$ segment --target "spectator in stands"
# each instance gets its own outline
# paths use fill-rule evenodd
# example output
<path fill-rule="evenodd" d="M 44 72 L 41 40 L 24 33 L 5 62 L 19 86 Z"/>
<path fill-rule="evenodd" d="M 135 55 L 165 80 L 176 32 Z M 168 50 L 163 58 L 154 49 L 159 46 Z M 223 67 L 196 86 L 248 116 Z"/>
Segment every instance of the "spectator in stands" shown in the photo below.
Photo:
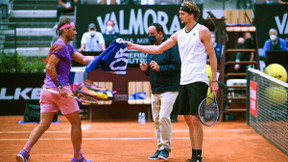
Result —
<path fill-rule="evenodd" d="M 82 37 L 81 42 L 81 49 L 80 47 L 79 52 L 88 51 L 104 51 L 106 49 L 105 46 L 105 41 L 102 34 L 101 33 L 96 31 L 96 27 L 94 23 L 90 23 L 88 27 L 88 32 L 85 32 Z"/>
<path fill-rule="evenodd" d="M 266 0 L 266 4 L 277 4 L 277 1 L 279 0 Z"/>
<path fill-rule="evenodd" d="M 106 23 L 106 29 L 104 34 L 103 32 L 103 36 L 105 41 L 105 46 L 108 47 L 112 41 L 116 39 L 116 38 L 120 38 L 121 37 L 120 33 L 116 32 L 114 28 L 114 22 L 112 20 L 108 20 Z"/>
<path fill-rule="evenodd" d="M 244 33 L 243 37 L 239 37 L 237 43 L 238 43 L 237 46 L 238 49 L 255 49 L 254 43 L 253 42 L 253 38 L 252 38 L 250 33 L 249 32 L 245 32 L 247 33 Z M 236 55 L 236 59 L 235 57 L 236 62 L 245 61 L 253 61 L 254 57 L 254 52 L 249 53 L 245 52 L 237 52 Z M 245 73 L 246 71 L 246 66 L 248 65 L 235 64 L 234 69 L 235 71 Z"/>
<path fill-rule="evenodd" d="M 288 50 L 287 48 L 287 44 L 285 40 L 279 37 L 278 38 L 278 33 L 276 29 L 272 28 L 269 31 L 269 33 L 270 39 L 266 40 L 264 44 L 264 49 L 265 55 L 266 57 L 266 51 L 283 51 Z"/>
<path fill-rule="evenodd" d="M 74 8 L 76 4 L 77 5 L 79 0 L 58 0 L 57 13 L 57 21 L 59 21 L 60 16 L 63 14 L 67 13 L 74 12 Z"/>
<path fill-rule="evenodd" d="M 106 5 L 117 5 L 115 4 L 120 5 L 121 4 L 121 0 L 97 0 L 98 5 L 99 4 Z"/>
<path fill-rule="evenodd" d="M 288 4 L 288 0 L 278 0 L 278 3 L 281 4 Z"/>
<path fill-rule="evenodd" d="M 216 42 L 216 38 L 215 33 L 211 32 L 209 33 L 211 33 L 211 37 L 215 52 L 217 60 L 217 68 L 219 72 L 220 64 L 221 57 L 222 51 L 222 45 Z"/>
<path fill-rule="evenodd" d="M 178 95 L 179 88 L 180 82 L 180 60 L 179 53 L 177 45 L 174 45 L 173 47 L 165 51 L 158 55 L 148 54 L 146 63 L 140 63 L 140 69 L 145 72 L 145 74 L 149 75 L 152 92 L 152 114 L 154 122 L 157 141 L 157 150 L 154 155 L 151 156 L 147 159 L 151 160 L 155 160 L 160 158 L 166 160 L 168 159 L 169 153 L 171 150 L 171 124 L 170 115 L 172 111 L 174 103 Z M 149 26 L 148 31 L 149 38 L 150 43 L 154 45 L 158 45 L 167 40 L 166 36 L 164 35 L 163 28 L 160 24 L 154 23 Z"/>

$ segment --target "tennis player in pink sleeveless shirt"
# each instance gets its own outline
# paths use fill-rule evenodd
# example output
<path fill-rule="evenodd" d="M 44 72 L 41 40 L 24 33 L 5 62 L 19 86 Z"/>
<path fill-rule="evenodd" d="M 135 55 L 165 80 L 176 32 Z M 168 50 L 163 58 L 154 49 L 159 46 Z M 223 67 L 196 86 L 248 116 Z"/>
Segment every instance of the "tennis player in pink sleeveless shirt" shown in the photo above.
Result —
<path fill-rule="evenodd" d="M 95 57 L 89 56 L 84 56 L 80 53 L 76 51 L 69 43 L 69 41 L 73 40 L 76 34 L 76 29 L 74 23 L 68 17 L 63 17 L 60 21 L 58 25 L 57 31 L 59 34 L 59 39 L 54 43 L 50 49 L 49 53 L 46 60 L 46 76 L 43 87 L 50 89 L 57 90 L 60 94 L 55 94 L 45 91 L 41 91 L 40 101 L 41 111 L 40 122 L 34 129 L 31 133 L 29 138 L 23 149 L 17 154 L 16 159 L 19 162 L 26 162 L 29 160 L 30 152 L 33 146 L 39 139 L 44 132 L 49 128 L 55 114 L 60 110 L 63 115 L 67 118 L 71 125 L 71 140 L 73 145 L 74 151 L 74 156 L 70 162 L 90 162 L 90 160 L 86 160 L 83 156 L 81 152 L 82 134 L 81 126 L 81 122 L 79 114 L 79 107 L 76 101 L 71 99 L 67 97 L 67 93 L 72 93 L 69 83 L 69 75 L 71 67 L 71 60 L 87 65 Z"/>

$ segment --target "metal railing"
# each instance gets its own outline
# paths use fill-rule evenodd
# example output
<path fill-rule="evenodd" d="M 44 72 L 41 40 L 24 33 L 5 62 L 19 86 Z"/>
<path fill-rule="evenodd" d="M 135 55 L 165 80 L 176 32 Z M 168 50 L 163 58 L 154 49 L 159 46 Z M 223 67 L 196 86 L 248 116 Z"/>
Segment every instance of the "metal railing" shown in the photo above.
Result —
<path fill-rule="evenodd" d="M 0 23 L 0 47 L 1 51 L 8 50 L 10 51 L 14 49 L 14 52 L 16 52 L 17 46 L 17 34 L 16 30 L 17 24 L 15 23 Z"/>

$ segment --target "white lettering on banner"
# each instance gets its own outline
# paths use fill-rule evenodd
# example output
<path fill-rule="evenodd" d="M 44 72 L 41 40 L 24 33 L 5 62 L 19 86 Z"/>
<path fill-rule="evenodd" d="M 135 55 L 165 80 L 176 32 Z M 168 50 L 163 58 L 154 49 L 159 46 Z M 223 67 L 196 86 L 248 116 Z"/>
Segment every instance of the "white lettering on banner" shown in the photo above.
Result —
<path fill-rule="evenodd" d="M 117 22 L 117 19 L 114 11 L 113 13 L 112 11 L 110 19 L 114 22 L 114 30 L 117 32 L 119 32 L 119 26 Z M 105 21 L 106 22 L 109 20 Z M 105 26 L 106 28 L 106 23 Z M 105 31 L 104 29 L 103 31 Z"/>
<path fill-rule="evenodd" d="M 250 92 L 250 96 L 251 98 L 256 100 L 256 91 L 253 89 L 251 89 Z"/>
<path fill-rule="evenodd" d="M 148 44 L 149 42 L 148 38 L 137 38 L 136 43 L 139 44 Z"/>
<path fill-rule="evenodd" d="M 20 99 L 20 95 L 24 100 L 39 100 L 40 98 L 41 88 L 26 88 L 22 90 L 20 89 L 22 88 L 15 88 L 14 94 L 13 96 L 7 95 L 6 96 L 7 88 L 1 88 L 0 99 L 1 100 L 18 100 Z M 28 93 L 31 92 L 31 97 L 28 96 Z M 31 91 L 32 89 L 32 93 Z"/>
<path fill-rule="evenodd" d="M 128 63 L 129 64 L 139 64 L 143 62 L 145 63 L 147 60 L 147 54 L 145 53 L 135 53 L 129 52 Z"/>
<path fill-rule="evenodd" d="M 34 100 L 39 100 L 40 99 L 41 89 L 42 88 L 34 88 L 32 91 L 31 95 L 31 99 Z"/>
<path fill-rule="evenodd" d="M 282 22 L 280 22 L 280 20 L 279 16 L 275 16 L 274 18 L 278 28 L 279 32 L 279 34 L 283 35 L 281 34 L 285 33 L 283 34 L 288 34 L 288 22 L 287 17 L 288 13 L 286 13 L 283 15 Z M 286 30 L 285 27 L 285 23 L 286 25 Z"/>
<path fill-rule="evenodd" d="M 97 21 L 99 25 L 100 29 L 102 32 L 103 34 L 105 31 L 106 26 L 105 21 L 106 23 L 109 19 L 110 15 L 110 13 L 107 13 L 105 16 L 104 22 L 103 20 L 102 22 L 102 17 L 98 16 L 97 19 Z"/>
<path fill-rule="evenodd" d="M 119 13 L 120 27 L 120 34 L 124 34 L 124 35 L 128 34 L 128 30 L 126 29 L 124 29 L 124 10 L 120 10 Z"/>
<path fill-rule="evenodd" d="M 144 34 L 143 25 L 143 21 L 141 21 L 142 19 L 142 11 L 143 10 L 139 9 L 137 14 L 137 18 L 136 18 L 134 9 L 131 9 L 130 16 L 130 22 L 136 22 L 134 23 L 129 23 L 129 33 L 133 33 L 132 31 L 134 28 L 134 34 L 136 34 L 137 35 L 139 30 L 140 30 L 140 34 L 142 35 Z"/>
<path fill-rule="evenodd" d="M 168 33 L 167 24 L 169 19 L 167 14 L 166 13 L 162 11 L 158 11 L 157 14 L 158 14 L 157 21 L 157 22 L 163 26 L 163 29 L 164 33 Z"/>
<path fill-rule="evenodd" d="M 6 94 L 7 88 L 1 88 L 0 99 L 1 100 L 12 100 L 13 98 L 13 96 L 6 96 Z"/>
<path fill-rule="evenodd" d="M 14 97 L 15 100 L 19 100 L 20 96 L 21 95 L 23 99 L 28 100 L 29 100 L 29 96 L 28 98 L 27 93 L 31 91 L 33 89 L 31 88 L 26 88 L 22 91 L 21 92 L 21 88 L 16 88 L 15 92 Z"/>
<path fill-rule="evenodd" d="M 152 23 L 156 23 L 157 21 L 157 16 L 154 10 L 150 9 L 148 9 L 144 14 L 144 27 L 145 33 L 148 33 L 148 28 L 149 26 L 148 21 L 150 14 L 152 17 Z"/>
<path fill-rule="evenodd" d="M 148 19 L 149 21 L 151 17 L 153 23 L 158 23 L 162 25 L 163 27 L 164 32 L 168 35 L 170 35 L 177 31 L 181 29 L 180 22 L 178 17 L 177 14 L 174 15 L 171 24 L 170 29 L 170 31 L 168 26 L 167 25 L 169 21 L 169 17 L 167 13 L 163 11 L 156 11 L 152 9 L 148 9 L 143 13 L 143 9 L 134 10 L 136 9 L 130 9 L 130 11 L 126 10 L 119 10 L 119 16 L 117 19 L 115 12 L 107 13 L 105 15 L 104 22 L 101 16 L 97 16 L 96 19 L 100 27 L 100 32 L 104 33 L 105 31 L 106 24 L 105 24 L 110 18 L 115 24 L 114 29 L 122 35 L 129 35 L 136 34 L 144 35 L 148 33 L 148 28 L 149 24 Z M 125 23 L 124 18 L 126 18 L 129 17 L 129 22 L 128 29 L 125 29 Z M 131 12 L 129 13 L 124 13 L 126 12 Z"/>
<path fill-rule="evenodd" d="M 172 22 L 169 33 L 171 35 L 175 32 L 173 31 L 177 31 L 181 29 L 181 28 L 178 16 L 176 15 L 175 15 Z"/>
<path fill-rule="evenodd" d="M 250 104 L 251 109 L 255 111 L 256 109 L 256 104 L 255 100 L 251 100 L 251 106 Z"/>

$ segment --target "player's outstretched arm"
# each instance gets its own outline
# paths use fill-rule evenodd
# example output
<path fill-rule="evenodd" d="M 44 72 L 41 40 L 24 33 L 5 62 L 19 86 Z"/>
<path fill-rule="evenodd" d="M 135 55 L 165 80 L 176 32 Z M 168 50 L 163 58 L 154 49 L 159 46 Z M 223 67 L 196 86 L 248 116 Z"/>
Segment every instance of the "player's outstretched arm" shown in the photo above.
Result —
<path fill-rule="evenodd" d="M 84 65 L 87 65 L 90 61 L 94 59 L 94 56 L 85 56 L 80 53 L 76 51 L 74 54 L 72 54 L 71 58 L 75 61 Z"/>
<path fill-rule="evenodd" d="M 154 54 L 160 54 L 164 51 L 165 51 L 170 48 L 174 46 L 177 42 L 177 38 L 178 32 L 176 32 L 167 40 L 161 44 L 159 45 L 141 45 L 132 43 L 128 41 L 125 41 L 125 43 L 128 49 L 134 49 L 145 53 Z"/>

